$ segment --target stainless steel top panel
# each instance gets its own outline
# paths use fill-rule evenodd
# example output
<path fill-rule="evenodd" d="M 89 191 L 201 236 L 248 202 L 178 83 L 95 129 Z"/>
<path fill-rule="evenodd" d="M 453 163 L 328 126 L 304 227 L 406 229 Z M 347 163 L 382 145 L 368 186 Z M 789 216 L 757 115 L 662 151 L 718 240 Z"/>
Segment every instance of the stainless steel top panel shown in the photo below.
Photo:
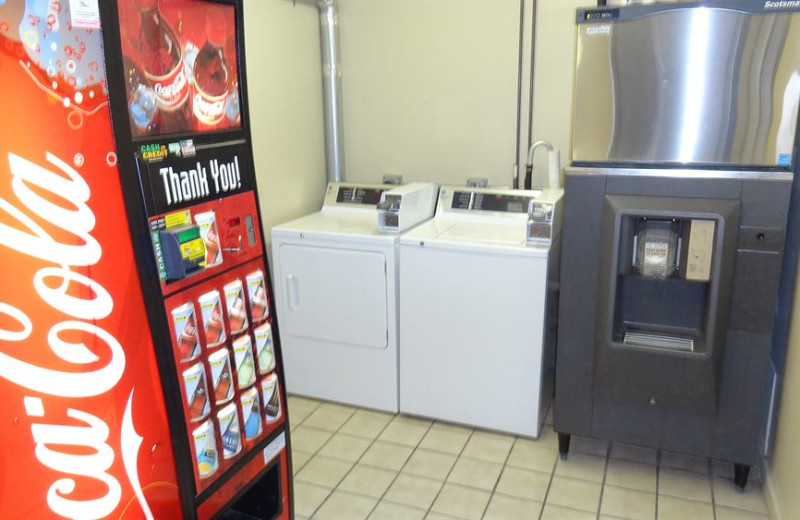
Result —
<path fill-rule="evenodd" d="M 724 166 L 729 165 L 790 167 L 800 94 L 800 2 L 770 2 L 730 0 L 682 4 L 648 5 L 579 11 L 577 62 L 573 122 L 573 161 L 594 163 L 665 164 Z"/>
<path fill-rule="evenodd" d="M 792 173 L 787 171 L 765 170 L 740 170 L 675 168 L 645 168 L 599 167 L 569 167 L 565 170 L 567 175 L 599 176 L 622 176 L 641 177 L 713 179 L 757 179 L 787 182 L 792 180 Z"/>

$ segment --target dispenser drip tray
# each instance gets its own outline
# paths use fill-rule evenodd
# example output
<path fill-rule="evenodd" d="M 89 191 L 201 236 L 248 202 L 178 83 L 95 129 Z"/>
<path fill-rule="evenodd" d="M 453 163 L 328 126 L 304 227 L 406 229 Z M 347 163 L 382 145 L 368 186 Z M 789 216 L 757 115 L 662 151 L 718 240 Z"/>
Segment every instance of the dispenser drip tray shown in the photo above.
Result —
<path fill-rule="evenodd" d="M 694 352 L 694 340 L 689 338 L 644 332 L 630 331 L 626 331 L 624 335 L 623 344 L 630 346 L 688 352 Z"/>

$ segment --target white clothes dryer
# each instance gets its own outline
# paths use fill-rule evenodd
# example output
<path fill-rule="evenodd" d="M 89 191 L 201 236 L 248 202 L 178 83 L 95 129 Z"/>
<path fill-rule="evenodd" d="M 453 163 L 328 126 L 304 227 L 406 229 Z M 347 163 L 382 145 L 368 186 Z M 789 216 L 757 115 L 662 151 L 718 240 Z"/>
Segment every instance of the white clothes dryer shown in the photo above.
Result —
<path fill-rule="evenodd" d="M 280 329 L 287 390 L 292 393 L 392 412 L 398 412 L 398 320 L 397 313 L 399 232 L 432 217 L 439 189 L 432 183 L 413 183 L 403 186 L 329 183 L 321 211 L 274 227 L 272 234 L 275 296 Z M 381 206 L 379 231 L 379 202 Z"/>

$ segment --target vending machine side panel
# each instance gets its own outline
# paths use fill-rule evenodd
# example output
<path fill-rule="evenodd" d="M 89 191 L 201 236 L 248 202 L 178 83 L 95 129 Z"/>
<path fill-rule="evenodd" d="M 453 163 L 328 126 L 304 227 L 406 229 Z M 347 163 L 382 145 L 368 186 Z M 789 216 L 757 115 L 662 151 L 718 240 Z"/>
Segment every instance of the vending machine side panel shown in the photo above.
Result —
<path fill-rule="evenodd" d="M 174 456 L 156 356 L 125 213 L 105 77 L 102 36 L 97 13 L 72 11 L 68 2 L 3 2 L 0 7 L 0 95 L 4 114 L 0 124 L 0 356 L 0 416 L 4 440 L 0 453 L 0 518 L 182 518 Z"/>

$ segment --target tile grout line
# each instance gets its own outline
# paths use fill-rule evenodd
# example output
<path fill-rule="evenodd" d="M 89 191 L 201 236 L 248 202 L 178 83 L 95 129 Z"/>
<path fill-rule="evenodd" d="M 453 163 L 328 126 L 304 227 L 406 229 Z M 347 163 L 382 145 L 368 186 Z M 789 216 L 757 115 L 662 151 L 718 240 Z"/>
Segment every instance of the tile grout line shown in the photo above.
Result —
<path fill-rule="evenodd" d="M 320 431 L 327 433 L 330 433 L 330 435 L 320 446 L 312 455 L 311 459 L 309 461 L 315 457 L 320 454 L 320 452 L 330 441 L 339 431 L 344 424 L 349 421 L 351 417 L 355 414 L 356 408 L 351 414 L 338 429 L 334 430 L 327 430 L 319 428 L 312 426 L 305 427 L 308 428 Z M 323 404 L 327 404 L 323 401 L 315 411 L 319 410 Z M 302 422 L 304 423 L 312 414 L 308 414 L 310 415 Z M 337 403 L 331 403 L 334 404 L 339 404 Z"/>
<path fill-rule="evenodd" d="M 715 499 L 715 493 L 714 478 L 711 459 L 709 458 L 707 465 L 709 482 L 710 487 L 711 497 L 712 511 L 713 519 L 716 520 L 717 516 L 716 504 Z"/>
<path fill-rule="evenodd" d="M 545 494 L 543 498 L 538 518 L 540 520 L 542 519 L 544 510 L 546 505 L 553 479 L 554 479 L 555 473 L 556 468 L 561 457 L 560 451 L 559 449 L 556 461 L 550 474 L 550 477 Z M 558 435 L 554 430 L 554 434 Z"/>
<path fill-rule="evenodd" d="M 366 454 L 377 441 L 380 436 L 400 414 L 398 413 L 394 415 L 374 437 L 361 455 L 356 461 L 353 466 L 343 478 L 337 486 L 337 490 L 340 484 L 345 480 L 355 467 L 359 464 Z M 396 479 L 399 474 L 399 470 L 395 476 L 395 477 L 383 493 L 378 499 L 373 507 L 368 514 L 366 518 L 369 518 L 373 513 L 382 500 L 386 492 Z M 365 466 L 376 467 L 371 465 L 365 464 Z M 379 468 L 383 470 L 387 468 Z"/>
<path fill-rule="evenodd" d="M 367 519 L 372 515 L 379 505 L 384 499 L 388 491 L 396 481 L 401 473 L 413 456 L 416 451 L 418 446 L 427 435 L 434 423 L 432 420 L 431 423 L 413 448 L 412 452 L 408 456 L 402 466 L 396 472 L 395 476 L 383 492 L 367 516 Z M 380 436 L 396 418 L 401 417 L 401 414 L 398 412 L 377 435 L 371 444 L 370 447 L 376 442 Z M 359 459 L 359 462 L 369 449 L 369 447 Z M 409 507 L 414 507 L 407 504 L 400 504 Z M 411 447 L 407 445 L 400 445 L 406 447 Z M 391 444 L 396 444 L 398 443 L 391 442 Z M 385 443 L 390 441 L 381 441 Z M 386 502 L 395 503 L 390 501 Z"/>
<path fill-rule="evenodd" d="M 493 499 L 495 495 L 499 482 L 503 475 L 507 466 L 510 456 L 518 442 L 520 438 L 519 436 L 515 436 L 514 440 L 502 464 L 501 470 L 493 486 L 489 496 L 489 499 L 484 507 L 483 511 L 480 518 L 482 519 L 484 518 Z"/>
<path fill-rule="evenodd" d="M 379 438 L 394 421 L 396 418 L 401 417 L 399 412 L 393 415 L 390 419 L 376 434 L 362 454 L 358 458 L 350 469 L 342 478 L 334 489 L 334 491 L 339 489 L 339 487 L 341 484 L 353 470 L 359 464 L 366 454 L 375 443 L 378 442 Z M 371 515 L 383 499 L 383 497 L 388 490 L 394 482 L 401 471 L 397 471 L 395 477 L 383 493 L 371 510 L 369 512 L 366 517 L 367 519 Z M 409 446 L 389 441 L 380 441 L 383 442 L 399 446 L 407 447 Z M 372 468 L 385 469 L 387 468 L 370 465 L 372 464 L 366 464 L 364 465 Z M 408 458 L 401 468 L 402 469 L 408 461 Z M 357 493 L 352 493 L 359 496 L 367 496 L 365 495 L 361 495 Z M 368 410 L 366 409 L 358 408 L 357 410 Z M 345 493 L 347 491 L 341 490 Z M 376 498 L 374 497 L 368 497 L 371 498 Z M 321 507 L 324 503 L 319 506 Z M 413 450 L 412 453 L 413 456 Z"/>
<path fill-rule="evenodd" d="M 320 409 L 325 402 L 320 400 L 299 396 L 305 399 L 314 401 L 318 404 L 295 426 L 298 428 L 304 424 L 311 415 Z M 310 458 L 299 468 L 295 471 L 299 474 L 302 469 L 306 467 L 311 460 L 317 455 L 319 451 L 327 442 L 327 441 L 312 453 Z M 329 491 L 325 497 L 313 512 L 307 517 L 310 520 L 319 508 L 329 497 L 333 490 Z M 287 395 L 287 408 L 289 405 L 289 400 Z M 292 475 L 292 480 L 295 481 L 295 474 Z M 310 426 L 308 428 L 318 429 Z M 327 487 L 325 486 L 317 486 L 320 487 Z M 312 483 L 307 484 L 316 485 Z"/>
<path fill-rule="evenodd" d="M 316 400 L 317 404 L 300 422 L 295 425 L 295 428 L 299 428 L 312 414 L 320 408 L 323 403 L 324 402 Z M 308 463 L 316 454 L 314 451 L 309 459 L 298 468 L 296 469 L 295 473 L 299 473 Z M 287 408 L 289 405 L 289 400 L 287 395 Z M 304 397 L 299 396 L 304 399 L 310 399 Z M 321 447 L 316 450 L 319 451 Z M 294 473 L 292 477 L 294 480 Z M 290 430 L 290 436 L 291 434 L 291 428 Z"/>
<path fill-rule="evenodd" d="M 607 473 L 610 460 L 610 455 L 612 447 L 609 441 L 606 448 L 605 462 L 602 481 L 601 482 L 601 488 L 600 497 L 598 503 L 598 507 L 596 517 L 599 520 L 601 514 L 602 506 L 606 484 Z"/>
<path fill-rule="evenodd" d="M 352 408 L 353 410 L 345 420 L 315 452 L 303 467 L 304 467 L 316 457 L 321 456 L 320 452 L 339 432 L 344 425 L 355 415 L 359 408 L 353 407 L 349 405 L 343 405 L 339 403 L 330 403 L 339 406 L 346 406 Z M 325 504 L 341 482 L 353 468 L 351 468 L 330 491 L 317 507 L 312 514 L 308 516 L 309 520 L 312 520 L 321 507 Z M 321 400 L 319 406 L 302 421 L 301 424 L 306 422 L 313 413 L 321 409 L 323 405 L 330 402 Z M 319 429 L 312 426 L 309 426 L 309 428 Z M 328 432 L 331 430 L 321 430 Z"/>
<path fill-rule="evenodd" d="M 560 459 L 560 451 L 556 448 L 557 452 L 557 456 L 550 473 L 550 478 L 548 484 L 547 489 L 543 498 L 538 518 L 541 520 L 544 510 L 551 485 L 555 475 L 555 471 Z"/>
<path fill-rule="evenodd" d="M 656 450 L 656 478 L 655 501 L 655 520 L 658 520 L 659 512 L 660 481 L 661 459 L 661 450 Z"/>
<path fill-rule="evenodd" d="M 468 437 L 461 449 L 460 449 L 452 466 L 443 480 L 442 485 L 434 498 L 428 508 L 425 514 L 426 518 L 431 512 L 432 508 L 436 501 L 439 497 L 444 487 L 447 482 L 449 477 L 463 454 L 466 447 L 469 443 L 477 429 L 472 428 Z"/>

